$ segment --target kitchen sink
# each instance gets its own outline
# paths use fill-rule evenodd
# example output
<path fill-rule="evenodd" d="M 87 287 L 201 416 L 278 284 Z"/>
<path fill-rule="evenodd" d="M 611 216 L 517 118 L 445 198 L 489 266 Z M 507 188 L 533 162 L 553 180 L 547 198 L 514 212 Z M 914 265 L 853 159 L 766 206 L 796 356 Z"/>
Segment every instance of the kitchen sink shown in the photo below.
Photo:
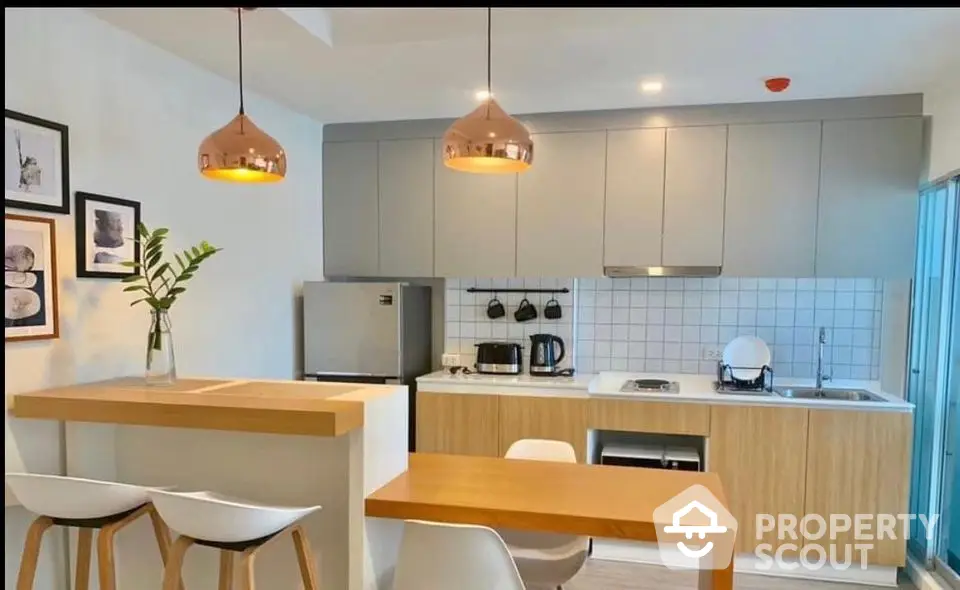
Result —
<path fill-rule="evenodd" d="M 881 397 L 866 390 L 854 389 L 826 389 L 818 390 L 815 388 L 791 388 L 775 389 L 776 393 L 781 396 L 786 398 L 801 399 L 820 399 L 830 401 L 878 402 L 886 401 Z"/>

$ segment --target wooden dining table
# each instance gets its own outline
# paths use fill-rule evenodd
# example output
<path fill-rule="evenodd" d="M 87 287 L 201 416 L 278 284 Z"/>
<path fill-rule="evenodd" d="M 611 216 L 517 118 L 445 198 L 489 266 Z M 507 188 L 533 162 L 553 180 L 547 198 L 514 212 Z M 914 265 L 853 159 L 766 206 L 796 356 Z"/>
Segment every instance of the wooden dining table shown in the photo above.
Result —
<path fill-rule="evenodd" d="M 365 514 L 369 517 L 482 525 L 494 528 L 508 528 L 650 542 L 658 541 L 654 510 L 697 483 L 707 488 L 722 505 L 727 505 L 719 477 L 712 473 L 689 472 L 469 456 L 414 453 L 409 456 L 408 470 L 368 496 L 365 502 Z M 733 562 L 722 569 L 700 569 L 699 590 L 733 590 Z"/>

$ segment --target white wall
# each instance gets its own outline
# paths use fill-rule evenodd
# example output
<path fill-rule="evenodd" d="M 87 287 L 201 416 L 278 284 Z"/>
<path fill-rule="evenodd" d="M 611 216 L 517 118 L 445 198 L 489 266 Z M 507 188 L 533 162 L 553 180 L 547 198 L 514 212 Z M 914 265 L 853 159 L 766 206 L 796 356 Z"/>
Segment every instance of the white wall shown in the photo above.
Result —
<path fill-rule="evenodd" d="M 215 183 L 202 178 L 196 170 L 196 149 L 205 135 L 235 116 L 237 101 L 236 84 L 206 72 L 76 9 L 5 9 L 5 107 L 69 125 L 71 191 L 81 190 L 140 201 L 145 223 L 171 228 L 171 246 L 185 246 L 205 239 L 225 250 L 206 263 L 171 313 L 180 374 L 290 378 L 297 362 L 295 295 L 302 280 L 322 278 L 321 191 L 322 125 L 253 94 L 248 96 L 247 113 L 284 146 L 289 155 L 288 179 L 276 186 L 244 186 Z M 142 372 L 148 309 L 128 306 L 130 299 L 118 281 L 75 278 L 73 216 L 53 216 L 57 223 L 61 339 L 54 341 L 5 344 L 5 394 Z M 55 425 L 29 421 L 7 421 L 5 468 L 54 472 L 60 469 L 59 431 Z M 5 509 L 6 588 L 11 588 L 24 532 L 29 516 L 20 508 Z M 37 588 L 61 589 L 67 585 L 49 579 Z"/>
<path fill-rule="evenodd" d="M 929 170 L 927 178 L 931 180 L 960 169 L 960 76 L 945 76 L 941 83 L 929 92 L 925 93 L 923 98 L 924 114 L 931 117 L 930 137 Z"/>

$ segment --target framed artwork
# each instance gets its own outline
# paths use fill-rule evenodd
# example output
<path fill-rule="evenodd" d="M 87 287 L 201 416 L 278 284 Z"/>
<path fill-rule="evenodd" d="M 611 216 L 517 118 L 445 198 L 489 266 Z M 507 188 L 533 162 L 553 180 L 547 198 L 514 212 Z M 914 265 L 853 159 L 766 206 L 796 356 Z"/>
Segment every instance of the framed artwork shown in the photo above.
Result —
<path fill-rule="evenodd" d="M 10 214 L 5 214 L 4 309 L 5 342 L 16 341 L 54 339 L 59 337 L 57 275 L 56 262 L 55 223 L 53 219 Z"/>
<path fill-rule="evenodd" d="M 114 197 L 78 191 L 76 195 L 75 211 L 76 231 L 76 258 L 77 277 L 92 278 L 124 278 L 140 271 L 120 264 L 125 261 L 141 261 L 140 245 L 137 239 L 137 228 L 140 223 L 140 203 Z"/>
<path fill-rule="evenodd" d="M 6 109 L 5 110 L 5 154 L 4 158 L 5 190 L 5 207 L 34 210 L 52 213 L 70 214 L 69 193 L 69 179 L 68 126 Z"/>

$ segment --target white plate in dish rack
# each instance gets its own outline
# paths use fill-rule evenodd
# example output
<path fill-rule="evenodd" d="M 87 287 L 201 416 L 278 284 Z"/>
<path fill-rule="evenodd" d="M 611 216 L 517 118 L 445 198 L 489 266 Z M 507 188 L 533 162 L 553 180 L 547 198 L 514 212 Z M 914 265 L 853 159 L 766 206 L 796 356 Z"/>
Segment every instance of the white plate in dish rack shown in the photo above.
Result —
<path fill-rule="evenodd" d="M 760 376 L 762 367 L 771 365 L 771 353 L 769 348 L 763 340 L 755 336 L 739 336 L 726 345 L 723 351 L 722 358 L 723 363 L 729 367 L 731 375 L 735 380 L 750 381 Z"/>

